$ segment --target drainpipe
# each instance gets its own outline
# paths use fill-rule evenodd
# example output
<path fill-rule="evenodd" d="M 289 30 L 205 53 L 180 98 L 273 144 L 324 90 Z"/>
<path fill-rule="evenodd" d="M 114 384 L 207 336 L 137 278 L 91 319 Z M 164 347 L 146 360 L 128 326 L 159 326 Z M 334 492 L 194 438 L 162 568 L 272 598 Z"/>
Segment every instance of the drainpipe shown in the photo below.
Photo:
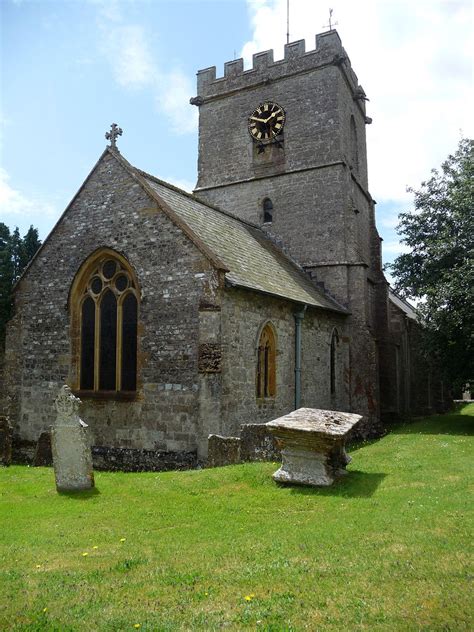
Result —
<path fill-rule="evenodd" d="M 307 307 L 306 303 L 300 311 L 293 314 L 295 321 L 295 402 L 294 406 L 296 411 L 301 405 L 301 323 L 304 317 Z"/>

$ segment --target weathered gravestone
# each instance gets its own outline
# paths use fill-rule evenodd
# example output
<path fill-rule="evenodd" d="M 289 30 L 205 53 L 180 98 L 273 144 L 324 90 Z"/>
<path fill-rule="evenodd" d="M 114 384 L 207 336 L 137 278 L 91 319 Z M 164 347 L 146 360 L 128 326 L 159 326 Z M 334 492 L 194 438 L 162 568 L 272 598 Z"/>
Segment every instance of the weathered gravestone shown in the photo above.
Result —
<path fill-rule="evenodd" d="M 7 416 L 1 415 L 0 418 L 0 465 L 7 466 L 11 465 L 12 455 L 12 428 L 10 424 Z"/>
<path fill-rule="evenodd" d="M 91 449 L 88 427 L 79 417 L 78 412 L 81 401 L 72 394 L 69 386 L 63 386 L 60 391 L 55 401 L 55 406 L 57 413 L 56 421 L 51 430 L 51 439 L 53 460 L 56 482 L 57 491 L 76 491 L 94 488 L 94 479 Z"/>
<path fill-rule="evenodd" d="M 208 438 L 208 448 L 207 467 L 218 467 L 240 463 L 240 438 L 236 437 L 225 437 L 218 435 L 210 434 Z"/>
<path fill-rule="evenodd" d="M 317 486 L 327 486 L 332 484 L 337 477 L 347 473 L 345 467 L 351 460 L 345 450 L 345 443 L 349 432 L 363 417 L 356 414 L 334 411 L 306 408 L 300 408 L 287 415 L 266 423 L 267 428 L 271 431 L 281 449 L 282 459 L 282 465 L 273 475 L 274 480 L 278 482 Z"/>

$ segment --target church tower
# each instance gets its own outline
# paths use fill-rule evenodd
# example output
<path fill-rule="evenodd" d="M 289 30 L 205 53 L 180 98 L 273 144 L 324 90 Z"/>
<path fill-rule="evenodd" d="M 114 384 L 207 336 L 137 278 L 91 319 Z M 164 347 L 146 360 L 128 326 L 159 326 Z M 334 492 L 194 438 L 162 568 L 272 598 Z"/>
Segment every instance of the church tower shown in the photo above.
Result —
<path fill-rule="evenodd" d="M 332 30 L 316 36 L 316 49 L 306 52 L 304 39 L 285 45 L 284 60 L 274 62 L 272 50 L 254 54 L 252 68 L 244 71 L 242 59 L 226 62 L 223 78 L 216 78 L 215 66 L 199 71 L 197 77 L 197 96 L 190 101 L 199 107 L 199 146 L 197 195 L 206 201 L 261 226 L 318 282 L 342 304 L 350 310 L 351 366 L 350 377 L 353 409 L 375 418 L 379 416 L 378 357 L 386 320 L 386 282 L 381 271 L 380 240 L 375 226 L 374 203 L 368 190 L 365 125 L 372 122 L 366 115 L 364 91 L 359 84 L 337 32 Z"/>

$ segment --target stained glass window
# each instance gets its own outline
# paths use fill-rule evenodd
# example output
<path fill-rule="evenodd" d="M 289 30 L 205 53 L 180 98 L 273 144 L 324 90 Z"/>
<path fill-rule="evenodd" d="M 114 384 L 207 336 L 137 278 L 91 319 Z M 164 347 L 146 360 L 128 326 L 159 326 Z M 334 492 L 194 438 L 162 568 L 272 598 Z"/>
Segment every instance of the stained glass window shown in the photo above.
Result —
<path fill-rule="evenodd" d="M 80 369 L 81 379 L 81 389 L 93 389 L 94 385 L 94 361 L 95 339 L 95 305 L 94 301 L 91 297 L 87 297 L 82 304 L 82 320 L 81 353 L 81 365 Z"/>
<path fill-rule="evenodd" d="M 137 387 L 137 333 L 138 311 L 138 292 L 130 270 L 121 262 L 112 258 L 107 254 L 88 270 L 87 278 L 80 286 L 84 288 L 80 301 L 80 358 L 79 367 L 80 377 L 79 382 L 81 390 L 100 391 L 135 391 Z"/>

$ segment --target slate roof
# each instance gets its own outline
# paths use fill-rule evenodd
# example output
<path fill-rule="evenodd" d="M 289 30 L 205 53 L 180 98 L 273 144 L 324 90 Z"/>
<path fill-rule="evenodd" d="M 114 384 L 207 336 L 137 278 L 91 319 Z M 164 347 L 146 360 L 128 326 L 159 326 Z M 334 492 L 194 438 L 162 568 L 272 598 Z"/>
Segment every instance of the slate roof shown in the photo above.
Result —
<path fill-rule="evenodd" d="M 259 227 L 202 202 L 196 197 L 139 170 L 134 170 L 152 191 L 156 200 L 165 212 L 170 210 L 198 239 L 208 252 L 212 253 L 226 271 L 226 280 L 232 285 L 250 289 L 321 308 L 344 313 L 349 313 L 331 297 L 315 286 L 300 267 L 272 242 L 270 238 Z"/>
<path fill-rule="evenodd" d="M 273 243 L 267 235 L 257 226 L 200 201 L 197 197 L 144 172 L 134 167 L 122 156 L 118 150 L 107 147 L 51 231 L 14 285 L 14 290 L 41 252 L 101 161 L 108 154 L 112 155 L 147 192 L 155 200 L 157 204 L 194 242 L 216 267 L 224 270 L 228 283 L 305 304 L 345 314 L 350 313 L 334 299 L 312 283 L 301 268 Z"/>
<path fill-rule="evenodd" d="M 413 320 L 418 321 L 420 320 L 419 314 L 417 312 L 415 307 L 413 306 L 406 300 L 397 295 L 395 291 L 389 286 L 388 295 L 390 300 L 401 310 L 405 313 L 407 317 Z"/>

